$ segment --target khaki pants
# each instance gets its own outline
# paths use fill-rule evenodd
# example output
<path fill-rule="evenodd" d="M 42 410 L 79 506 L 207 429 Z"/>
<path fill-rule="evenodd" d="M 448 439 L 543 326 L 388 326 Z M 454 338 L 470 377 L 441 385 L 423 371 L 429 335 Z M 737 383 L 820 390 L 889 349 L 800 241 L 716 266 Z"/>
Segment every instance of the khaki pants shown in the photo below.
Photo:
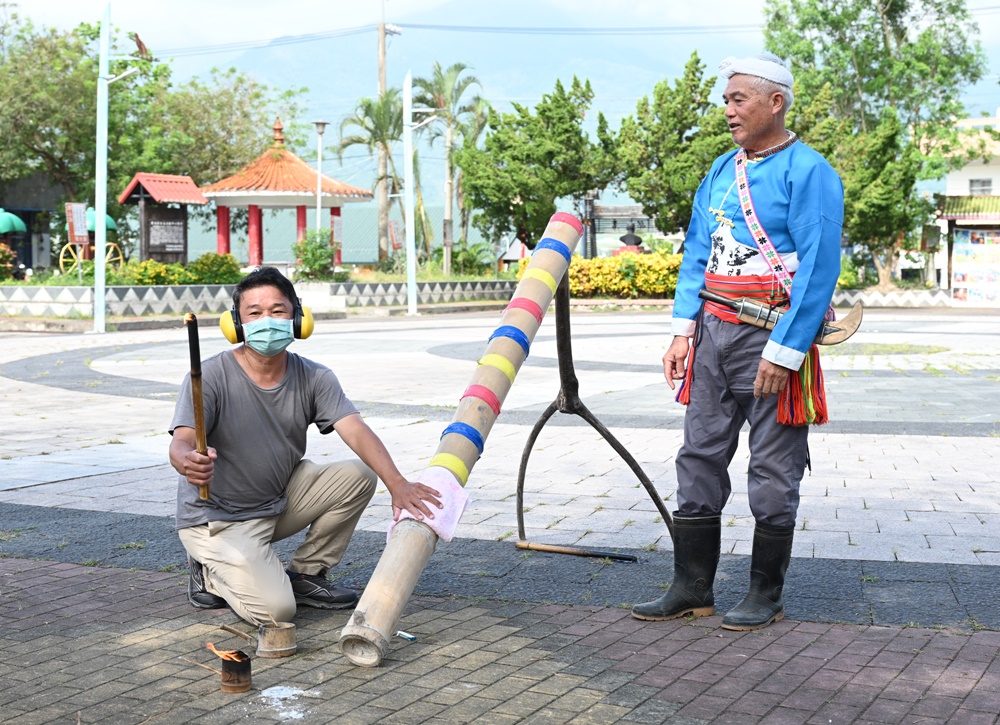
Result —
<path fill-rule="evenodd" d="M 362 513 L 374 494 L 377 477 L 365 464 L 355 460 L 318 465 L 304 459 L 294 469 L 287 488 L 287 508 L 280 516 L 234 522 L 218 521 L 179 530 L 179 537 L 189 555 L 203 565 L 206 590 L 224 599 L 240 617 L 254 624 L 276 621 L 289 621 L 295 613 L 296 605 L 289 578 L 270 544 L 291 536 L 309 527 L 305 540 L 296 550 L 288 568 L 294 572 L 316 575 L 336 565 L 341 560 Z"/>

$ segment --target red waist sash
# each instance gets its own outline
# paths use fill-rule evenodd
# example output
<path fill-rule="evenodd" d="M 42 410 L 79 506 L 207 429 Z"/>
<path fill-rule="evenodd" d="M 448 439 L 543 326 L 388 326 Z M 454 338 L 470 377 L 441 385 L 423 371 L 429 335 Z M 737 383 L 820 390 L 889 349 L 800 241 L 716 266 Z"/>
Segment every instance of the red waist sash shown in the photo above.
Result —
<path fill-rule="evenodd" d="M 721 275 L 705 272 L 705 289 L 728 299 L 746 298 L 785 309 L 789 303 L 788 297 L 778 280 L 772 274 L 729 276 Z M 728 308 L 713 302 L 706 302 L 705 307 L 707 312 L 724 321 L 740 324 L 735 312 Z"/>

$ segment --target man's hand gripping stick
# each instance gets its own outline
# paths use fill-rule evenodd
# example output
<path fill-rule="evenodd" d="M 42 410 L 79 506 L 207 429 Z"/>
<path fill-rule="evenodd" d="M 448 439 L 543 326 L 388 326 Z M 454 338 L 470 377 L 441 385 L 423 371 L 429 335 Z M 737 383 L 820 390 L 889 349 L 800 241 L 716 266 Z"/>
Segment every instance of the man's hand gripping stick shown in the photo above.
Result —
<path fill-rule="evenodd" d="M 191 372 L 190 373 L 195 422 L 196 448 L 201 455 L 207 455 L 207 440 L 205 428 L 200 348 L 198 333 L 197 318 L 193 313 L 187 313 L 183 319 L 188 331 Z M 209 484 L 199 485 L 199 496 L 201 500 L 209 500 Z"/>

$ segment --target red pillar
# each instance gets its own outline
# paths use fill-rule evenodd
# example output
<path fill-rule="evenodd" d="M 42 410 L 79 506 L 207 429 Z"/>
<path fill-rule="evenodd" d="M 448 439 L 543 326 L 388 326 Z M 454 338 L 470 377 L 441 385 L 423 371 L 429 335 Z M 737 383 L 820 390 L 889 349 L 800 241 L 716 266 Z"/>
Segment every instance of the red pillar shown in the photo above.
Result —
<path fill-rule="evenodd" d="M 305 238 L 307 230 L 307 211 L 306 206 L 302 205 L 296 207 L 297 215 L 296 241 L 300 242 Z"/>
<path fill-rule="evenodd" d="M 260 207 L 255 205 L 250 205 L 248 209 L 249 216 L 248 225 L 249 247 L 249 266 L 261 266 L 263 262 L 262 216 L 262 211 Z"/>
<path fill-rule="evenodd" d="M 334 265 L 339 267 L 342 263 L 342 235 L 341 212 L 341 207 L 334 206 L 330 208 L 331 219 L 330 217 L 331 244 L 336 246 L 334 254 Z"/>
<path fill-rule="evenodd" d="M 230 254 L 230 209 L 226 206 L 217 206 L 217 253 L 221 255 Z"/>

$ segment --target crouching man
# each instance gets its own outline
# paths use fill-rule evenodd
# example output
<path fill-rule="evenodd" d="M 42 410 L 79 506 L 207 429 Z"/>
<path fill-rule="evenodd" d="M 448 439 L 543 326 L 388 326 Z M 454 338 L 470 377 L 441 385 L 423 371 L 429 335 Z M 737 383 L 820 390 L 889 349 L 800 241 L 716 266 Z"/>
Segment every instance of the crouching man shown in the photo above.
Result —
<path fill-rule="evenodd" d="M 405 508 L 418 519 L 433 518 L 432 508 L 441 508 L 435 490 L 404 479 L 379 437 L 367 426 L 329 368 L 286 350 L 292 341 L 311 335 L 313 322 L 308 309 L 301 306 L 291 282 L 275 269 L 264 267 L 249 274 L 235 288 L 232 311 L 222 318 L 223 333 L 238 346 L 203 361 L 202 374 L 207 455 L 197 453 L 190 375 L 184 380 L 171 425 L 170 463 L 180 473 L 176 525 L 189 562 L 188 601 L 204 610 L 228 606 L 250 624 L 291 620 L 298 605 L 330 609 L 352 608 L 358 600 L 357 592 L 337 586 L 327 579 L 327 572 L 340 561 L 380 478 L 391 494 L 394 517 Z M 360 459 L 318 465 L 304 458 L 309 424 L 326 434 L 335 431 Z M 285 567 L 270 545 L 307 529 L 305 539 Z M 210 485 L 209 500 L 199 500 L 199 485 Z"/>

